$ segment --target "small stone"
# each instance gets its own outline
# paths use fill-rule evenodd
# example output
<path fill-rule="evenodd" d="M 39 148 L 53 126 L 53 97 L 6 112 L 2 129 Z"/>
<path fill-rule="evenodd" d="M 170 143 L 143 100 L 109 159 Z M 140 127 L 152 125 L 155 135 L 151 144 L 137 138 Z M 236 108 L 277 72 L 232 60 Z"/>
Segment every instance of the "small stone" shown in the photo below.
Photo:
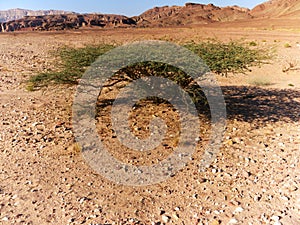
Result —
<path fill-rule="evenodd" d="M 179 216 L 176 212 L 175 214 L 174 212 L 173 217 L 176 221 L 179 220 Z"/>
<path fill-rule="evenodd" d="M 220 224 L 219 221 L 215 220 L 211 222 L 210 225 L 219 225 Z"/>
<path fill-rule="evenodd" d="M 166 215 L 162 215 L 162 220 L 164 223 L 168 223 L 170 221 L 170 217 Z"/>
<path fill-rule="evenodd" d="M 241 207 L 237 207 L 234 212 L 235 213 L 240 213 L 244 211 L 245 210 Z"/>
<path fill-rule="evenodd" d="M 236 137 L 232 139 L 233 143 L 238 143 L 238 144 L 241 142 L 240 138 Z"/>
<path fill-rule="evenodd" d="M 13 195 L 12 198 L 13 200 L 17 198 L 18 196 L 17 195 Z"/>
<path fill-rule="evenodd" d="M 271 220 L 275 221 L 276 222 L 280 220 L 280 217 L 275 215 L 274 214 L 271 218 Z"/>
<path fill-rule="evenodd" d="M 278 142 L 278 146 L 281 147 L 285 147 L 285 144 L 280 142 L 279 144 Z"/>
<path fill-rule="evenodd" d="M 285 196 L 281 196 L 281 199 L 285 201 L 289 201 L 289 198 Z"/>
<path fill-rule="evenodd" d="M 78 201 L 80 202 L 78 203 L 83 204 L 85 200 L 86 202 L 87 198 L 85 197 L 82 198 Z"/>
<path fill-rule="evenodd" d="M 298 190 L 298 187 L 296 185 L 292 185 L 288 187 L 289 191 L 293 192 Z"/>
<path fill-rule="evenodd" d="M 257 202 L 261 200 L 262 196 L 261 195 L 257 195 L 254 197 L 254 201 Z"/>
<path fill-rule="evenodd" d="M 244 177 L 250 177 L 251 176 L 251 172 L 245 171 L 243 171 L 242 174 Z"/>
<path fill-rule="evenodd" d="M 2 221 L 8 221 L 10 219 L 8 217 L 4 217 L 3 216 Z"/>
<path fill-rule="evenodd" d="M 227 143 L 229 145 L 233 145 L 233 141 L 232 140 L 228 140 Z"/>
<path fill-rule="evenodd" d="M 196 181 L 199 183 L 203 183 L 207 182 L 207 179 L 205 178 L 200 178 Z"/>
<path fill-rule="evenodd" d="M 230 224 L 237 224 L 238 222 L 238 220 L 234 218 L 233 218 L 227 223 Z"/>
<path fill-rule="evenodd" d="M 130 218 L 129 221 L 130 223 L 134 223 L 135 221 L 135 219 L 134 218 Z"/>
<path fill-rule="evenodd" d="M 36 125 L 36 127 L 35 125 L 36 129 L 40 131 L 44 131 L 44 126 L 42 125 Z"/>

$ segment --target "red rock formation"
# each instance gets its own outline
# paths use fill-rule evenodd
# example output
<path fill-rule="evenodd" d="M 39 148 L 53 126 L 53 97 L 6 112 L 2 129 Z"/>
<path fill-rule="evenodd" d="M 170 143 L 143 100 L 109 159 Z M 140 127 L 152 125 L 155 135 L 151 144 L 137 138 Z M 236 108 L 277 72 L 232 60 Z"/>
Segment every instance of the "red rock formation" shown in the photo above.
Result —
<path fill-rule="evenodd" d="M 255 17 L 273 18 L 278 17 L 300 18 L 300 1 L 298 0 L 271 0 L 257 6 L 251 10 L 251 14 Z"/>
<path fill-rule="evenodd" d="M 89 14 L 80 15 L 78 14 L 71 14 L 67 15 L 59 15 L 37 16 L 27 16 L 22 19 L 12 21 L 1 24 L 1 30 L 7 32 L 12 31 L 33 30 L 37 30 L 41 31 L 45 30 L 47 31 L 52 30 L 56 30 L 77 29 L 84 26 L 109 27 L 120 27 L 135 26 L 136 24 L 134 20 L 130 18 L 124 16 L 116 15 Z"/>

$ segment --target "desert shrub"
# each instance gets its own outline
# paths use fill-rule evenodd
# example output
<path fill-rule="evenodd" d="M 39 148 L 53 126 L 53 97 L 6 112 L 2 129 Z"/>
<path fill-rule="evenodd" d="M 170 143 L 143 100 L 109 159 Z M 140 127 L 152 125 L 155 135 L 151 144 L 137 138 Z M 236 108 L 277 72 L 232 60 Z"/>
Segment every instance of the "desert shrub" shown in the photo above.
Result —
<path fill-rule="evenodd" d="M 29 79 L 28 85 L 31 89 L 49 85 L 54 83 L 59 84 L 65 83 L 66 84 L 77 84 L 78 80 L 89 66 L 101 55 L 107 52 L 114 47 L 110 45 L 99 45 L 97 46 L 87 46 L 82 48 L 78 48 L 64 47 L 58 50 L 54 54 L 58 57 L 60 62 L 57 66 L 57 71 L 50 71 L 37 74 L 33 76 Z"/>
<path fill-rule="evenodd" d="M 249 41 L 249 46 L 253 46 L 254 47 L 258 45 L 255 41 L 251 41 L 250 43 Z"/>
<path fill-rule="evenodd" d="M 198 104 L 205 105 L 207 104 L 207 100 L 204 94 L 198 84 L 194 81 L 192 77 L 187 74 L 182 70 L 174 66 L 159 62 L 142 62 L 126 67 L 117 72 L 113 78 L 114 80 L 123 81 L 124 79 L 123 73 L 132 80 L 138 79 L 144 77 L 150 76 L 154 76 L 166 78 L 174 82 L 180 86 L 191 98 L 193 102 Z M 143 91 L 143 87 L 140 87 L 139 91 Z M 154 98 L 158 103 L 159 99 Z"/>
<path fill-rule="evenodd" d="M 292 47 L 289 43 L 285 43 L 284 46 L 286 48 L 291 48 Z"/>
<path fill-rule="evenodd" d="M 213 72 L 224 75 L 231 73 L 244 72 L 249 69 L 250 66 L 258 65 L 268 58 L 266 52 L 261 49 L 254 49 L 243 43 L 237 42 L 222 43 L 218 41 L 207 41 L 209 42 L 193 43 L 183 45 L 201 57 L 211 70 Z M 57 70 L 40 73 L 31 77 L 28 82 L 28 90 L 34 90 L 40 87 L 52 84 L 77 84 L 79 80 L 85 71 L 98 57 L 115 47 L 111 45 L 100 45 L 96 46 L 86 46 L 82 48 L 77 48 L 65 47 L 58 50 L 55 54 L 59 59 L 60 63 L 57 66 Z M 133 69 L 138 69 L 145 73 L 148 68 L 154 73 L 161 75 L 163 71 L 166 72 L 172 72 L 175 80 L 181 84 L 187 85 L 190 81 L 190 78 L 184 78 L 183 73 L 173 67 L 160 64 L 152 64 L 147 63 L 143 64 L 136 64 Z"/>
<path fill-rule="evenodd" d="M 228 43 L 224 43 L 217 41 L 210 41 L 206 42 L 202 42 L 197 44 L 193 43 L 184 46 L 200 56 L 205 62 L 211 70 L 213 72 L 217 74 L 226 75 L 229 73 L 235 73 L 249 71 L 249 67 L 259 65 L 263 63 L 270 58 L 266 50 L 260 49 L 258 48 L 254 49 L 249 47 L 249 44 L 247 45 L 244 43 L 233 41 Z"/>

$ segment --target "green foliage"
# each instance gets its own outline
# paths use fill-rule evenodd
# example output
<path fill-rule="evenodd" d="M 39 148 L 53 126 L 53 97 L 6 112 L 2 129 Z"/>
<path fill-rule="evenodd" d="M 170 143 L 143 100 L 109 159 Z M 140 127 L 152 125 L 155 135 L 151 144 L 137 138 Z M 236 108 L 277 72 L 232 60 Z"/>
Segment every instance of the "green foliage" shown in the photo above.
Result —
<path fill-rule="evenodd" d="M 261 78 L 257 78 L 259 77 L 255 78 L 249 81 L 250 84 L 256 86 L 269 86 L 273 84 L 272 82 L 267 79 Z"/>
<path fill-rule="evenodd" d="M 134 65 L 129 66 L 121 70 L 115 75 L 113 79 L 117 79 L 120 81 L 124 80 L 124 77 L 122 77 L 122 74 L 126 74 L 129 78 L 133 80 L 149 76 L 154 76 L 166 78 L 174 82 L 180 86 L 185 92 L 189 94 L 193 102 L 199 104 L 206 105 L 207 101 L 205 96 L 201 89 L 198 85 L 193 79 L 193 78 L 188 75 L 182 70 L 176 67 L 164 63 L 156 62 L 142 62 Z M 139 87 L 139 91 L 143 91 L 144 87 Z M 155 102 L 159 102 L 159 100 L 155 98 Z"/>
<path fill-rule="evenodd" d="M 134 79 L 138 79 L 142 77 L 153 76 L 162 77 L 167 78 L 175 82 L 181 86 L 184 87 L 188 86 L 191 81 L 192 83 L 192 79 L 189 75 L 188 77 L 185 72 L 184 72 L 180 69 L 171 65 L 168 65 L 164 63 L 156 62 L 141 62 L 134 65 L 129 66 L 125 68 L 120 71 L 121 73 L 123 72 L 127 74 L 130 78 Z"/>
<path fill-rule="evenodd" d="M 249 46 L 253 46 L 254 47 L 258 45 L 255 41 L 251 41 L 250 43 L 249 41 Z"/>
<path fill-rule="evenodd" d="M 33 76 L 29 79 L 28 85 L 31 88 L 26 88 L 32 90 L 38 87 L 46 86 L 52 83 L 61 84 L 61 83 L 72 84 L 77 84 L 78 80 L 89 66 L 100 56 L 113 48 L 113 46 L 109 45 L 101 45 L 97 46 L 88 46 L 81 48 L 75 48 L 65 47 L 58 50 L 55 54 L 59 58 L 61 62 L 58 66 L 57 71 L 50 71 L 38 74 Z"/>
<path fill-rule="evenodd" d="M 265 50 L 261 49 L 255 49 L 251 48 L 244 43 L 232 41 L 228 43 L 222 43 L 218 41 L 210 41 L 197 44 L 193 43 L 184 46 L 200 56 L 205 62 L 211 70 L 213 72 L 217 74 L 226 75 L 229 73 L 236 73 L 241 72 L 250 71 L 249 67 L 259 65 L 263 63 L 265 59 L 266 60 L 270 58 Z"/>
<path fill-rule="evenodd" d="M 284 46 L 286 48 L 291 48 L 292 47 L 289 43 L 285 43 Z"/>
<path fill-rule="evenodd" d="M 251 42 L 247 45 L 243 43 L 237 42 L 222 43 L 218 41 L 209 41 L 207 42 L 185 44 L 184 46 L 192 51 L 204 60 L 204 61 L 212 71 L 218 74 L 226 75 L 229 73 L 246 72 L 249 67 L 261 64 L 264 60 L 268 59 L 267 52 L 261 49 L 254 48 Z M 57 70 L 40 73 L 31 77 L 28 82 L 28 86 L 27 90 L 34 90 L 40 87 L 52 84 L 76 84 L 86 70 L 98 57 L 114 48 L 112 45 L 101 45 L 97 46 L 88 46 L 81 48 L 75 48 L 65 47 L 60 49 L 55 53 L 60 62 L 57 66 Z M 161 74 L 172 74 L 174 81 L 183 86 L 186 87 L 190 84 L 192 78 L 187 78 L 185 74 L 177 68 L 159 63 L 141 63 L 125 69 L 133 76 L 138 73 L 132 71 L 140 70 L 139 74 L 149 74 L 150 70 L 152 75 L 154 74 L 165 77 Z"/>

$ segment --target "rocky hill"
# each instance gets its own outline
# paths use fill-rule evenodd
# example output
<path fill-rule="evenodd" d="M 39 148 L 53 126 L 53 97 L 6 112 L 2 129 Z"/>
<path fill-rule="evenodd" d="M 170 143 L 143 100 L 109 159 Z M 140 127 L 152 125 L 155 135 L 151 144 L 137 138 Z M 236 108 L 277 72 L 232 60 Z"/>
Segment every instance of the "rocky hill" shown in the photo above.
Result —
<path fill-rule="evenodd" d="M 58 11 L 37 11 L 15 10 L 11 10 L 8 14 L 3 13 L 2 15 L 10 15 L 10 17 L 6 16 L 6 21 L 9 18 L 20 17 L 25 14 L 21 19 L 10 20 L 10 21 L 1 23 L 0 31 L 5 32 L 9 31 L 44 30 L 55 30 L 74 29 L 86 26 L 93 27 L 147 27 L 170 26 L 204 24 L 223 21 L 231 21 L 241 19 L 248 19 L 252 18 L 249 9 L 241 8 L 237 6 L 227 7 L 218 7 L 211 4 L 206 5 L 193 3 L 186 3 L 185 6 L 174 6 L 156 7 L 147 11 L 141 15 L 130 18 L 125 16 L 117 15 L 93 14 L 86 14 L 82 15 L 78 14 L 66 14 L 66 12 L 61 13 Z M 58 16 L 53 14 L 58 13 Z M 40 14 L 47 14 L 45 15 L 38 15 Z"/>
<path fill-rule="evenodd" d="M 69 14 L 70 14 L 74 13 L 60 10 L 40 10 L 36 11 L 23 9 L 16 8 L 18 9 L 12 9 L 4 11 L 0 11 L 0 22 L 5 22 L 13 20 L 17 20 L 22 18 L 26 16 L 33 16 L 50 15 Z"/>
<path fill-rule="evenodd" d="M 103 28 L 126 27 L 169 27 L 191 25 L 197 25 L 208 24 L 218 22 L 224 22 L 240 20 L 249 20 L 253 18 L 274 18 L 278 17 L 293 18 L 300 18 L 300 0 L 271 0 L 257 6 L 253 9 L 242 8 L 237 6 L 219 7 L 212 4 L 207 5 L 194 3 L 187 3 L 183 6 L 170 6 L 156 7 L 145 12 L 138 16 L 130 17 L 119 15 L 97 14 L 83 14 L 69 13 L 62 11 L 56 11 L 52 10 L 46 11 L 33 11 L 16 9 L 0 13 L 5 20 L 11 20 L 8 18 L 23 18 L 0 23 L 0 31 L 4 32 L 11 31 L 32 31 L 76 29 L 83 27 L 99 27 Z"/>
<path fill-rule="evenodd" d="M 21 19 L 7 22 L 1 24 L 0 30 L 3 32 L 16 31 L 46 31 L 57 30 L 76 29 L 87 26 L 94 27 L 94 26 L 101 27 L 122 27 L 135 26 L 136 22 L 132 19 L 124 16 L 116 15 L 90 14 L 82 14 L 84 15 L 76 14 L 68 14 L 66 15 L 58 15 L 36 16 L 26 16 Z"/>
<path fill-rule="evenodd" d="M 200 24 L 206 24 L 215 22 L 230 21 L 242 19 L 249 19 L 253 17 L 249 14 L 250 10 L 245 8 L 241 8 L 237 6 L 227 7 L 218 7 L 212 4 L 207 5 L 194 3 L 186 3 L 184 7 L 176 6 L 172 6 L 156 7 L 145 12 L 139 16 L 134 18 L 139 26 L 175 26 L 179 25 Z"/>
<path fill-rule="evenodd" d="M 277 17 L 279 17 L 300 18 L 300 1 L 298 0 L 271 0 L 256 6 L 252 11 L 251 9 L 251 14 L 256 17 L 272 18 Z"/>

